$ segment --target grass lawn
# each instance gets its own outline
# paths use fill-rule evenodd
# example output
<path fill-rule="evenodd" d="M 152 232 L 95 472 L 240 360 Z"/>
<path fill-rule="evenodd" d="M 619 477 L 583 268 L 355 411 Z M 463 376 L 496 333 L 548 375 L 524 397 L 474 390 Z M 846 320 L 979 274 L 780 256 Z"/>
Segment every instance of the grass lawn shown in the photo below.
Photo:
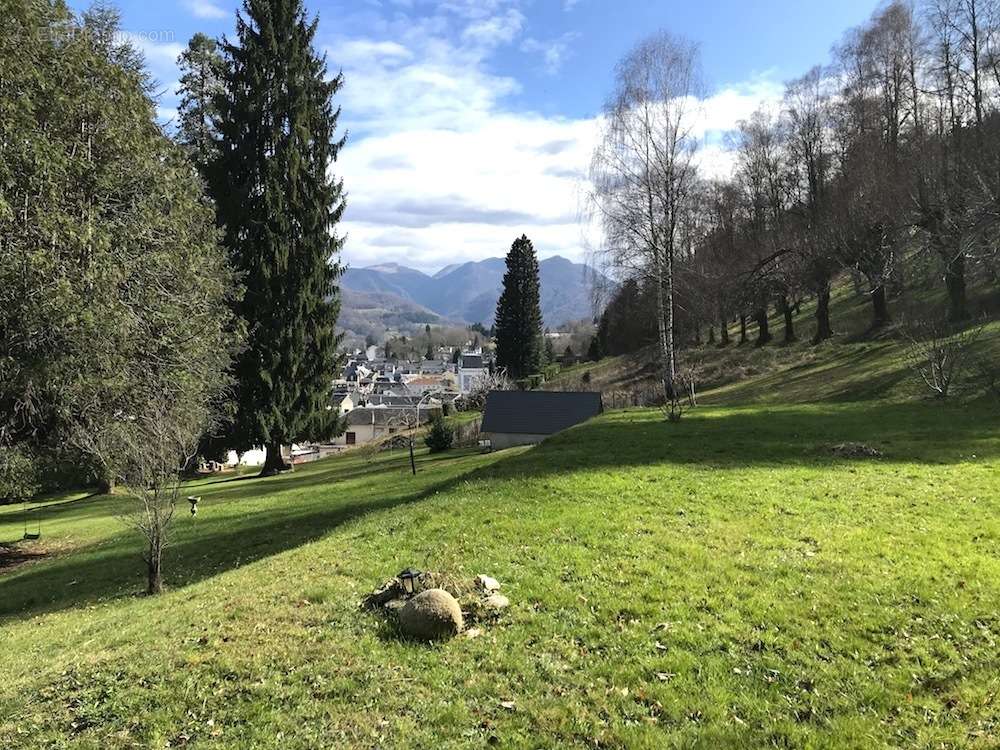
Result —
<path fill-rule="evenodd" d="M 157 599 L 135 596 L 143 584 L 136 543 L 114 515 L 125 500 L 71 496 L 50 501 L 41 530 L 54 555 L 0 575 L 0 748 L 81 747 L 568 747 L 997 747 L 1000 740 L 1000 434 L 994 408 L 872 402 L 862 403 L 704 408 L 669 426 L 656 411 L 613 412 L 535 447 L 485 455 L 469 451 L 419 457 L 419 475 L 412 478 L 403 452 L 370 462 L 351 454 L 308 465 L 285 477 L 202 482 L 199 517 L 180 516 L 165 570 L 171 590 Z M 402 641 L 357 603 L 366 592 L 408 564 L 433 571 L 497 576 L 513 603 L 508 616 L 479 637 L 430 646 Z M 861 441 L 882 451 L 881 459 L 840 459 L 828 447 L 846 441 Z M 0 509 L 0 543 L 21 536 L 18 508 Z"/>

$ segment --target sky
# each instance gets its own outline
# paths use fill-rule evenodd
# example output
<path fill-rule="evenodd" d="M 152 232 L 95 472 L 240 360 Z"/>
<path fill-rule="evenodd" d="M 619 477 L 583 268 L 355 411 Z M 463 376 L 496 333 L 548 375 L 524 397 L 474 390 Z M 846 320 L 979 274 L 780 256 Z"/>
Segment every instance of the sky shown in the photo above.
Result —
<path fill-rule="evenodd" d="M 585 262 L 600 239 L 595 226 L 586 220 L 586 174 L 597 134 L 599 113 L 612 85 L 615 63 L 652 30 L 665 29 L 699 43 L 706 93 L 699 133 L 704 143 L 702 160 L 705 173 L 720 176 L 732 167 L 724 136 L 759 107 L 777 107 L 785 82 L 830 59 L 829 51 L 847 29 L 863 22 L 873 12 L 876 0 L 842 0 L 832 3 L 809 0 L 703 0 L 689 3 L 672 0 L 305 0 L 308 12 L 319 16 L 316 46 L 326 54 L 331 74 L 343 69 L 345 84 L 338 97 L 348 141 L 332 170 L 346 182 L 347 209 L 339 231 L 347 236 L 342 261 L 355 267 L 395 262 L 431 273 L 448 264 L 504 255 L 515 238 L 527 233 L 541 258 L 558 255 Z M 176 113 L 177 58 L 194 32 L 233 36 L 236 0 L 120 0 L 123 29 L 144 53 L 158 85 L 159 118 L 169 126 Z M 80 11 L 88 4 L 75 0 L 70 4 Z"/>

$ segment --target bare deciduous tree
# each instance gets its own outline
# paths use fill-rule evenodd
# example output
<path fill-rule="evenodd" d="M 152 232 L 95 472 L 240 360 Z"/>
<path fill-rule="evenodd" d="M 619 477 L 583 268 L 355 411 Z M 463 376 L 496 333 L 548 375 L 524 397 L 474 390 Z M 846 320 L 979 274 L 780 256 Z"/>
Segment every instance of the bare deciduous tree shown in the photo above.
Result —
<path fill-rule="evenodd" d="M 907 341 L 906 361 L 909 367 L 937 398 L 947 398 L 969 365 L 977 342 L 984 330 L 983 324 L 965 328 L 959 328 L 936 317 L 911 317 L 904 322 L 903 331 Z"/>
<path fill-rule="evenodd" d="M 698 141 L 695 133 L 701 89 L 698 49 L 694 44 L 661 31 L 640 42 L 617 66 L 615 89 L 605 106 L 602 138 L 594 154 L 591 169 L 592 205 L 604 228 L 604 252 L 607 263 L 624 277 L 644 279 L 654 287 L 656 295 L 658 338 L 664 392 L 668 401 L 674 395 L 677 367 L 674 334 L 675 263 L 685 207 L 697 179 L 695 156 Z"/>

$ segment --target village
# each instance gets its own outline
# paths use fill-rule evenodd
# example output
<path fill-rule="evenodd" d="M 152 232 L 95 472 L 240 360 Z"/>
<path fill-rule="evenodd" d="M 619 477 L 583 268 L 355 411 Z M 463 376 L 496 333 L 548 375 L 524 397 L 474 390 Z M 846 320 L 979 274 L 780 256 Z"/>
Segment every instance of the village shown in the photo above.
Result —
<path fill-rule="evenodd" d="M 336 410 L 342 419 L 342 433 L 325 442 L 295 443 L 283 448 L 284 456 L 291 465 L 313 462 L 351 449 L 367 446 L 382 450 L 405 448 L 412 435 L 438 419 L 465 412 L 472 418 L 464 422 L 460 442 L 479 445 L 483 450 L 536 443 L 548 436 L 597 415 L 602 410 L 600 393 L 580 394 L 519 390 L 508 380 L 505 369 L 498 366 L 492 346 L 479 346 L 478 335 L 461 346 L 441 345 L 429 351 L 435 357 L 418 359 L 386 356 L 387 348 L 374 345 L 356 349 L 347 357 L 341 376 L 334 380 L 329 410 Z M 222 473 L 265 464 L 266 452 L 262 447 L 242 452 L 228 450 L 224 461 L 203 460 L 199 468 L 202 474 Z M 558 363 L 569 366 L 580 360 L 569 352 Z M 483 429 L 483 411 L 490 415 L 489 429 Z M 545 338 L 557 341 L 559 333 L 548 333 Z"/>

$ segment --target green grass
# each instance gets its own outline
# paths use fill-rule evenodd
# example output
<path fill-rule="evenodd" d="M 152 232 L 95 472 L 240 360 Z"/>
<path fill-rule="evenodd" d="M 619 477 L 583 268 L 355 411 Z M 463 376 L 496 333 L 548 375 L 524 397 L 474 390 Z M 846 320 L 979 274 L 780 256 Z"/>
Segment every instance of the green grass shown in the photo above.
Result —
<path fill-rule="evenodd" d="M 700 403 L 715 405 L 796 404 L 827 402 L 878 401 L 902 402 L 925 397 L 928 393 L 907 364 L 907 347 L 896 324 L 875 334 L 865 331 L 870 322 L 870 302 L 863 296 L 856 296 L 845 279 L 836 286 L 830 307 L 836 334 L 832 340 L 812 346 L 814 303 L 805 303 L 795 320 L 797 341 L 783 344 L 783 322 L 777 314 L 769 320 L 774 341 L 761 349 L 752 344 L 757 330 L 751 325 L 748 344 L 738 345 L 738 327 L 730 328 L 731 342 L 726 348 L 706 343 L 679 351 L 679 366 L 695 370 Z M 545 387 L 555 390 L 599 390 L 605 392 L 656 392 L 658 375 L 657 356 L 652 346 L 634 353 L 609 358 L 593 363 L 581 363 L 563 371 Z M 994 313 L 976 347 L 976 356 L 1000 361 L 1000 301 L 997 294 L 981 290 L 973 296 L 972 310 Z M 920 291 L 920 298 L 928 309 L 943 315 L 947 303 L 943 293 L 936 289 Z M 971 369 L 960 389 L 975 394 L 983 390 Z M 892 309 L 898 320 L 905 316 L 906 303 L 894 300 Z M 979 325 L 979 317 L 969 325 Z"/>
<path fill-rule="evenodd" d="M 126 499 L 66 497 L 51 501 L 43 519 L 44 539 L 58 554 L 0 576 L 0 747 L 482 747 L 996 747 L 1000 741 L 1000 439 L 996 410 L 983 405 L 872 402 L 704 408 L 669 426 L 656 411 L 613 412 L 533 448 L 483 455 L 469 451 L 421 457 L 416 479 L 402 454 L 366 461 L 350 454 L 303 467 L 290 476 L 199 483 L 199 517 L 179 516 L 166 571 L 171 590 L 157 599 L 134 595 L 143 585 L 137 544 L 114 515 Z M 429 646 L 406 642 L 357 605 L 366 592 L 406 565 L 459 574 L 491 573 L 513 601 L 508 617 L 478 637 Z M 881 460 L 846 460 L 830 453 L 831 444 L 860 441 L 882 450 Z M 18 508 L 0 509 L 0 542 L 21 536 Z"/>

